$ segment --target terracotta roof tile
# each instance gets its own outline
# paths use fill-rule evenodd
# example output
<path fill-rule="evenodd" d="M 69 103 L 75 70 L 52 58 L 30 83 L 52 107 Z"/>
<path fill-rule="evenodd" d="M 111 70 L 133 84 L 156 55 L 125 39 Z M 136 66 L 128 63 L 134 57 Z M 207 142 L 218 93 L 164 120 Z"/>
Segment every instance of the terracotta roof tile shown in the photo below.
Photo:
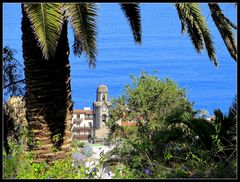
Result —
<path fill-rule="evenodd" d="M 73 114 L 93 114 L 93 111 L 91 110 L 84 110 L 76 109 L 78 110 L 73 110 Z"/>

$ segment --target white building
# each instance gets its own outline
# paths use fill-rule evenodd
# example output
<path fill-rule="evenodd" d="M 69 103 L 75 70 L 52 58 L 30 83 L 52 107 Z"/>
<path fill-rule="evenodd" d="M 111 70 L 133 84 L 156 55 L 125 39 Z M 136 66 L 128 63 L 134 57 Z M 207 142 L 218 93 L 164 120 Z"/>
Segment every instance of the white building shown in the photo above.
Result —
<path fill-rule="evenodd" d="M 81 141 L 87 141 L 91 138 L 93 138 L 93 111 L 88 108 L 85 107 L 83 110 L 74 110 L 73 113 L 72 121 L 73 127 L 72 125 L 73 135 L 73 139 L 78 139 Z"/>

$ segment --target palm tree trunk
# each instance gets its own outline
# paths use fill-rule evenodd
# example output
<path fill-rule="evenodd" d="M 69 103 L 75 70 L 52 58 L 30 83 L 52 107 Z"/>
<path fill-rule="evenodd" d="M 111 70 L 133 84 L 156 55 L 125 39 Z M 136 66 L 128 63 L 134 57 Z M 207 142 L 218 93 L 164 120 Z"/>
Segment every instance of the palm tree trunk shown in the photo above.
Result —
<path fill-rule="evenodd" d="M 234 40 L 234 36 L 231 30 L 231 27 L 228 25 L 233 26 L 227 22 L 225 17 L 222 12 L 222 11 L 217 3 L 208 3 L 208 5 L 211 11 L 211 15 L 214 22 L 220 33 L 227 48 L 232 58 L 236 61 L 237 61 L 237 46 Z"/>
<path fill-rule="evenodd" d="M 24 11 L 22 5 L 22 41 L 23 55 L 25 67 L 26 89 L 26 118 L 33 135 L 33 144 L 29 145 L 31 150 L 36 154 L 36 162 L 47 161 L 51 161 L 63 158 L 70 153 L 69 149 L 71 142 L 71 120 L 72 104 L 71 97 L 70 74 L 70 67 L 68 58 L 69 52 L 67 33 L 67 21 L 64 22 L 62 32 L 58 44 L 55 56 L 46 61 L 43 57 L 40 49 L 37 45 L 37 42 L 32 31 L 30 22 Z M 55 139 L 56 135 L 60 136 L 57 140 L 57 143 Z"/>

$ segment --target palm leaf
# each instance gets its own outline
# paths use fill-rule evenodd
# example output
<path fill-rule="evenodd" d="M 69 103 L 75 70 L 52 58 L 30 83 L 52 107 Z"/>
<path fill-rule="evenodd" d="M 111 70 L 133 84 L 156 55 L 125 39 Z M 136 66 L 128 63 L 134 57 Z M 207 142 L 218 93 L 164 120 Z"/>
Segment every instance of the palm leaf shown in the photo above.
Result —
<path fill-rule="evenodd" d="M 204 44 L 207 51 L 209 57 L 214 63 L 217 67 L 217 59 L 216 57 L 214 48 L 212 38 L 207 25 L 206 21 L 204 17 L 201 13 L 200 9 L 197 3 L 176 3 L 176 8 L 178 12 L 178 14 L 182 24 L 186 24 L 185 25 L 188 29 L 188 33 L 197 52 L 200 53 L 203 48 L 203 44 Z"/>
<path fill-rule="evenodd" d="M 206 49 L 208 53 L 209 58 L 213 61 L 216 66 L 217 66 L 218 63 L 217 60 L 215 53 L 214 47 L 212 39 L 212 37 L 208 28 L 207 22 L 206 21 L 204 17 L 201 13 L 200 9 L 197 3 L 189 3 L 189 6 L 192 11 L 192 12 L 194 19 L 197 23 L 200 29 L 201 30 L 205 45 Z"/>
<path fill-rule="evenodd" d="M 59 37 L 60 37 L 63 21 L 61 6 L 59 3 L 36 3 L 38 4 L 30 3 L 32 4 L 27 3 L 29 4 L 24 4 L 24 9 L 31 23 L 32 28 L 36 38 L 42 51 L 44 59 L 48 59 L 54 56 L 56 49 Z"/>
<path fill-rule="evenodd" d="M 175 6 L 176 7 L 180 22 L 181 22 L 181 33 L 183 34 L 186 30 L 186 25 L 185 14 L 184 10 L 182 6 L 182 4 L 176 3 Z"/>
<path fill-rule="evenodd" d="M 211 148 L 213 143 L 212 142 L 212 135 L 215 135 L 215 129 L 213 125 L 204 119 L 202 118 L 194 118 L 193 120 L 187 123 L 186 123 L 190 129 L 198 135 L 204 143 L 207 148 Z"/>
<path fill-rule="evenodd" d="M 179 17 L 182 27 L 181 32 L 184 33 L 187 27 L 187 31 L 190 38 L 192 42 L 197 53 L 200 53 L 203 48 L 204 44 L 203 45 L 203 40 L 201 32 L 199 31 L 199 27 L 197 26 L 195 22 L 193 22 L 193 18 L 191 14 L 189 12 L 191 11 L 187 9 L 189 7 L 184 3 L 176 3 L 176 7 Z"/>
<path fill-rule="evenodd" d="M 193 113 L 177 111 L 177 112 L 167 119 L 167 124 L 172 127 L 176 126 L 176 124 L 180 124 L 180 123 L 184 124 L 193 132 L 200 137 L 202 142 L 204 143 L 207 148 L 210 148 L 212 145 L 211 135 L 215 134 L 215 130 L 213 125 L 204 119 L 202 118 L 195 118 L 193 117 Z"/>
<path fill-rule="evenodd" d="M 237 97 L 235 94 L 234 100 L 232 104 L 229 109 L 229 114 L 227 115 L 234 117 L 238 116 L 237 115 Z"/>
<path fill-rule="evenodd" d="M 219 131 L 219 135 L 221 140 L 224 145 L 228 145 L 230 143 L 235 143 L 237 132 L 236 134 L 237 124 L 237 116 L 236 118 L 237 110 L 237 97 L 235 96 L 232 106 L 230 106 L 228 115 L 223 115 L 223 114 L 220 109 L 218 109 L 214 111 L 215 119 L 216 124 L 217 124 L 220 126 Z"/>
<path fill-rule="evenodd" d="M 75 39 L 73 47 L 74 47 L 74 52 L 76 55 L 80 55 L 83 50 L 86 54 L 87 59 L 89 63 L 89 66 L 91 66 L 95 67 L 96 55 L 96 18 L 97 14 L 96 11 L 97 9 L 95 4 L 91 3 L 68 3 L 64 4 L 64 6 L 65 11 L 66 9 L 66 14 L 69 19 L 70 23 L 73 28 L 74 34 Z"/>
<path fill-rule="evenodd" d="M 233 34 L 231 27 L 229 26 L 232 26 L 231 22 L 226 18 L 222 12 L 222 11 L 217 3 L 209 3 L 208 5 L 211 11 L 211 15 L 213 20 L 219 31 L 230 54 L 235 61 L 237 61 L 237 47 L 236 42 L 234 36 L 234 32 Z"/>
<path fill-rule="evenodd" d="M 138 3 L 120 3 L 121 8 L 128 20 L 130 24 L 134 38 L 135 42 L 139 44 L 141 43 L 141 33 L 142 35 L 141 28 L 141 23 L 140 8 Z"/>
<path fill-rule="evenodd" d="M 73 47 L 72 45 L 74 55 L 79 56 L 80 57 L 82 53 L 83 49 L 82 50 L 83 44 L 82 40 L 79 40 L 74 34 L 74 42 Z"/>

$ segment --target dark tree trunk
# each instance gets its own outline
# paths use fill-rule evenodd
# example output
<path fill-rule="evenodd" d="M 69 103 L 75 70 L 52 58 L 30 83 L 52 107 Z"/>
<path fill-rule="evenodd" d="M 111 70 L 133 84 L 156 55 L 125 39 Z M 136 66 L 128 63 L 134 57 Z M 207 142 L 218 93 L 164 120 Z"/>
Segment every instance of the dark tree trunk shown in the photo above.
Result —
<path fill-rule="evenodd" d="M 22 6 L 22 41 L 23 55 L 25 67 L 26 89 L 26 118 L 33 135 L 34 142 L 30 148 L 36 155 L 36 161 L 51 161 L 64 158 L 65 156 L 69 154 L 69 149 L 71 142 L 71 123 L 72 103 L 71 98 L 70 75 L 70 67 L 68 58 L 69 52 L 67 33 L 67 21 L 64 22 L 61 36 L 57 47 L 55 57 L 45 60 L 40 49 L 32 31 L 30 22 L 25 13 Z M 60 137 L 56 143 L 54 139 L 56 135 L 60 135 Z"/>

